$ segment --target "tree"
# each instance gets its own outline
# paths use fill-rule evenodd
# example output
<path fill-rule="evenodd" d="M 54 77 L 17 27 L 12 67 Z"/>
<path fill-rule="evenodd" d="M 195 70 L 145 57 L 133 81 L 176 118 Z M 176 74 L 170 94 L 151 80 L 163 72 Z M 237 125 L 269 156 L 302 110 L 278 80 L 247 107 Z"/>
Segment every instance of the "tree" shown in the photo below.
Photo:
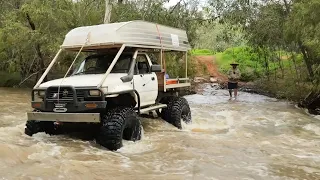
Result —
<path fill-rule="evenodd" d="M 280 49 L 303 53 L 303 58 L 311 81 L 315 78 L 315 71 L 319 62 L 320 57 L 319 50 L 319 40 L 320 13 L 318 9 L 320 6 L 320 0 L 276 0 L 256 1 L 234 0 L 224 1 L 220 0 L 210 1 L 210 4 L 211 16 L 221 22 L 227 22 L 236 25 L 240 25 L 244 30 L 248 39 L 250 44 L 259 48 L 265 48 L 273 50 Z"/>
<path fill-rule="evenodd" d="M 298 45 L 303 55 L 310 77 L 315 78 L 313 65 L 320 65 L 320 43 L 318 39 L 320 38 L 320 13 L 318 9 L 320 6 L 320 2 L 317 0 L 296 0 L 294 4 L 292 5 L 291 9 L 286 26 L 285 30 L 286 34 L 286 37 L 289 42 L 294 43 Z"/>

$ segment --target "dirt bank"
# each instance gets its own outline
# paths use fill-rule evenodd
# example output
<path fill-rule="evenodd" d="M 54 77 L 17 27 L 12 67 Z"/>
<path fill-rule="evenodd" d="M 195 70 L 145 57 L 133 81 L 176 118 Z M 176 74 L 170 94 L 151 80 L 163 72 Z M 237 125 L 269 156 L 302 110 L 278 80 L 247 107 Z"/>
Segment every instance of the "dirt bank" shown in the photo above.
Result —
<path fill-rule="evenodd" d="M 196 68 L 197 72 L 195 77 L 192 82 L 191 93 L 197 93 L 201 94 L 203 92 L 204 88 L 203 84 L 210 83 L 217 88 L 222 89 L 226 89 L 227 87 L 228 80 L 227 76 L 219 72 L 219 68 L 215 60 L 215 56 L 194 56 L 193 59 L 196 63 Z M 297 102 L 300 107 L 308 109 L 311 114 L 320 115 L 320 96 L 318 92 L 316 93 L 310 93 L 310 95 L 300 102 Z M 245 92 L 263 95 L 271 97 L 278 97 L 271 92 L 265 90 L 257 85 L 260 83 L 246 82 L 239 82 L 239 90 Z"/>
<path fill-rule="evenodd" d="M 227 88 L 228 79 L 226 75 L 220 72 L 219 73 L 219 68 L 215 60 L 215 56 L 195 56 L 193 57 L 197 67 L 196 66 L 197 71 L 196 76 L 193 80 L 193 89 L 197 92 L 202 91 L 201 86 L 199 86 L 199 84 L 208 83 L 215 83 L 219 84 L 220 88 L 225 89 Z M 239 88 L 241 89 L 250 91 L 254 88 L 254 84 L 251 82 L 239 82 Z"/>

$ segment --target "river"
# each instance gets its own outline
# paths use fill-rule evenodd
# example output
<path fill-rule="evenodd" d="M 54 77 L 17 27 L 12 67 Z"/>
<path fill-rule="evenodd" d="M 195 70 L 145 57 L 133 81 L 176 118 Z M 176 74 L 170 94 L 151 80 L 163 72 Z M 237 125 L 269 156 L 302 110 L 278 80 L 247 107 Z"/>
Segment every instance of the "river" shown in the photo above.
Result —
<path fill-rule="evenodd" d="M 57 136 L 50 136 L 40 132 L 32 137 L 24 136 L 24 129 L 26 117 L 25 112 L 30 110 L 30 91 L 21 89 L 0 89 L 1 106 L 0 111 L 0 179 L 86 179 L 113 179 L 117 180 L 128 179 L 132 180 L 139 179 L 166 180 L 164 179 L 199 180 L 214 179 L 231 180 L 240 179 L 244 180 L 255 179 L 320 179 L 320 118 L 306 114 L 303 110 L 297 108 L 291 103 L 259 95 L 240 92 L 238 100 L 228 101 L 228 92 L 224 90 L 216 90 L 208 85 L 201 94 L 186 96 L 192 110 L 193 124 L 184 126 L 185 130 L 179 130 L 159 119 L 142 119 L 144 130 L 143 139 L 138 142 L 124 142 L 124 147 L 115 152 L 111 152 L 100 147 L 90 140 L 83 140 L 65 135 Z"/>

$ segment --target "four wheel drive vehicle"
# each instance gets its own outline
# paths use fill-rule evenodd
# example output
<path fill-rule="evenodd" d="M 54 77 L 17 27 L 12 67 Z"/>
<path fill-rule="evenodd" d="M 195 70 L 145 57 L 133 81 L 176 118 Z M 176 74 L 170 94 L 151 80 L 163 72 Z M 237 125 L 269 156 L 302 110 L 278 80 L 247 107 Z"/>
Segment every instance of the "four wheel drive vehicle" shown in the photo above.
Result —
<path fill-rule="evenodd" d="M 187 76 L 187 61 L 185 62 L 186 78 L 167 79 L 165 75 L 165 61 L 162 54 L 168 51 L 184 52 L 187 60 L 187 50 L 190 49 L 186 32 L 182 30 L 143 21 L 124 22 L 76 28 L 70 31 L 66 36 L 61 48 L 33 89 L 31 103 L 34 111 L 27 113 L 28 120 L 26 124 L 25 133 L 30 136 L 39 132 L 44 132 L 50 134 L 56 134 L 63 133 L 63 128 L 71 124 L 78 124 L 88 131 L 91 125 L 97 128 L 94 132 L 96 142 L 111 150 L 116 150 L 122 147 L 122 139 L 135 141 L 141 139 L 142 126 L 138 116 L 144 113 L 156 112 L 162 118 L 178 128 L 182 128 L 181 122 L 191 123 L 191 113 L 187 100 L 179 96 L 179 91 L 190 86 Z M 77 55 L 63 78 L 42 83 L 44 79 L 57 60 L 61 51 L 75 51 Z M 78 64 L 74 71 L 69 75 L 78 57 L 82 53 L 92 53 Z M 149 57 L 149 53 L 158 53 L 160 62 L 156 63 Z"/>

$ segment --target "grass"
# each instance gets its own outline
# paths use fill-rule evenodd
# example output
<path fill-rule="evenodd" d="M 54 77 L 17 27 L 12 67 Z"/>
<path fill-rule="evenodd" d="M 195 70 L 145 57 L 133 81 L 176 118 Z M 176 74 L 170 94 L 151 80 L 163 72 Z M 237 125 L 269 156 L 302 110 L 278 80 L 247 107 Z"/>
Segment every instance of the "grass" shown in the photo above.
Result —
<path fill-rule="evenodd" d="M 231 68 L 230 63 L 235 62 L 239 63 L 239 68 L 242 74 L 241 79 L 243 81 L 251 81 L 261 77 L 263 68 L 262 64 L 258 62 L 258 54 L 253 52 L 251 48 L 244 46 L 245 47 L 240 47 L 230 48 L 226 50 L 223 52 L 215 54 L 216 60 L 216 62 L 218 65 L 220 72 L 226 74 L 229 69 Z"/>
<path fill-rule="evenodd" d="M 316 92 L 316 86 L 310 82 L 305 80 L 308 75 L 307 74 L 305 70 L 302 75 L 302 79 L 296 76 L 294 73 L 287 69 L 284 70 L 285 77 L 278 76 L 269 78 L 262 78 L 254 84 L 258 87 L 257 88 L 265 90 L 269 92 L 275 96 L 276 98 L 287 99 L 291 101 L 298 102 L 299 102 L 305 98 L 309 93 L 313 91 Z M 277 74 L 278 74 L 282 73 L 278 71 Z"/>
<path fill-rule="evenodd" d="M 216 59 L 216 63 L 218 64 L 220 72 L 225 73 L 225 75 L 230 68 L 230 63 L 234 62 L 234 61 L 239 63 L 239 68 L 242 74 L 241 81 L 253 81 L 260 78 L 264 76 L 266 72 L 265 61 L 262 55 L 256 52 L 253 48 L 246 46 L 241 46 L 237 47 L 230 48 L 222 52 L 215 54 Z M 293 68 L 293 62 L 291 56 L 289 56 L 289 53 L 282 51 L 278 51 L 276 52 L 267 52 L 273 55 L 269 57 L 268 66 L 269 72 L 279 71 L 282 67 L 283 70 Z M 298 64 L 302 64 L 302 57 L 298 54 L 296 57 L 296 61 Z M 280 63 L 277 55 L 280 54 L 280 59 L 281 59 Z"/>

